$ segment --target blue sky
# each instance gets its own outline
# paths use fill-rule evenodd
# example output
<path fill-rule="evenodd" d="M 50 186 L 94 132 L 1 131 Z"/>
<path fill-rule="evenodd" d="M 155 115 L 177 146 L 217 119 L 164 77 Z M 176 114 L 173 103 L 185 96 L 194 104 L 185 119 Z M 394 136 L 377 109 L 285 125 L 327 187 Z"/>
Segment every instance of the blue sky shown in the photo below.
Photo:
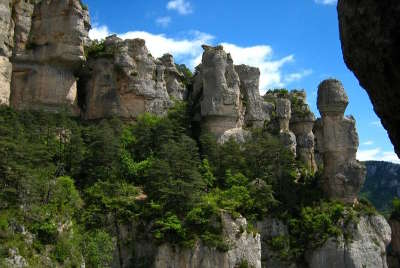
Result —
<path fill-rule="evenodd" d="M 374 111 L 366 92 L 360 87 L 356 78 L 347 68 L 343 61 L 340 44 L 336 8 L 336 0 L 281 0 L 277 1 L 267 0 L 180 0 L 83 0 L 88 5 L 91 15 L 93 29 L 90 33 L 91 38 L 103 38 L 112 33 L 116 33 L 123 38 L 144 38 L 149 51 L 157 57 L 167 52 L 173 54 L 177 63 L 184 63 L 192 68 L 200 62 L 203 43 L 213 45 L 222 44 L 226 50 L 232 54 L 235 64 L 246 64 L 259 67 L 261 71 L 260 93 L 270 88 L 283 87 L 290 89 L 306 89 L 308 101 L 313 111 L 319 116 L 316 106 L 316 94 L 318 85 L 323 79 L 334 77 L 342 81 L 351 101 L 345 114 L 351 114 L 356 118 L 360 141 L 358 156 L 359 160 L 384 160 L 400 163 L 393 151 L 393 147 L 386 133 Z"/>

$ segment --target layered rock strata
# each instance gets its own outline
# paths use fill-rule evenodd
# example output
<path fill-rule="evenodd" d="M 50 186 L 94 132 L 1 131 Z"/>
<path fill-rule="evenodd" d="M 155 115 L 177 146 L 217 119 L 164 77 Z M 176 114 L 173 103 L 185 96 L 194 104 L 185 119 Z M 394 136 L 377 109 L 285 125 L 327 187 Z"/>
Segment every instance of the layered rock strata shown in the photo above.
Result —
<path fill-rule="evenodd" d="M 380 118 L 383 125 L 388 132 L 391 140 L 394 145 L 396 153 L 400 156 L 400 92 L 399 88 L 400 82 L 400 55 L 399 51 L 400 43 L 400 28 L 398 23 L 400 19 L 400 2 L 396 0 L 387 0 L 383 1 L 367 0 L 362 1 L 354 0 L 339 0 L 337 8 L 338 12 L 341 44 L 345 62 L 349 69 L 352 70 L 359 81 L 361 86 L 366 90 L 372 102 L 375 111 Z"/>
<path fill-rule="evenodd" d="M 355 121 L 353 117 L 344 117 L 344 113 L 348 104 L 348 98 L 340 81 L 333 79 L 322 81 L 318 89 L 318 101 L 317 105 L 322 118 L 317 120 L 314 130 L 316 135 L 317 143 L 317 151 L 322 155 L 324 168 L 323 177 L 323 189 L 327 197 L 340 200 L 344 202 L 351 203 L 355 201 L 365 179 L 366 172 L 365 168 L 360 162 L 356 160 L 356 154 L 359 144 L 358 135 L 355 126 Z"/>
<path fill-rule="evenodd" d="M 0 24 L 0 81 L 1 87 L 0 98 L 1 103 L 10 104 L 17 109 L 40 109 L 50 111 L 58 111 L 66 109 L 70 114 L 79 115 L 79 110 L 77 104 L 77 78 L 75 74 L 84 60 L 84 44 L 87 39 L 90 26 L 88 11 L 84 8 L 79 0 L 63 0 L 61 1 L 3 1 L 0 5 L 0 13 L 2 13 Z M 12 61 L 12 75 L 10 69 L 11 63 Z"/>

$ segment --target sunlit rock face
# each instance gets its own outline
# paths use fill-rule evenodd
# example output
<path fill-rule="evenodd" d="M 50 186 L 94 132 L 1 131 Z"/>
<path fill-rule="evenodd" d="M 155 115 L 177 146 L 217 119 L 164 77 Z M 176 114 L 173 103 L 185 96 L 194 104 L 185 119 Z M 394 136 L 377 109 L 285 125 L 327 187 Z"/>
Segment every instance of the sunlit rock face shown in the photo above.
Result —
<path fill-rule="evenodd" d="M 90 26 L 88 11 L 83 8 L 79 0 L 64 0 L 60 1 L 35 1 L 16 1 L 11 7 L 13 14 L 11 18 L 14 27 L 13 36 L 12 67 L 10 102 L 15 109 L 37 109 L 54 112 L 65 111 L 72 115 L 79 115 L 76 73 L 84 60 L 84 44 L 87 40 Z"/>
<path fill-rule="evenodd" d="M 324 176 L 323 188 L 327 196 L 332 199 L 337 199 L 346 202 L 351 203 L 355 201 L 365 179 L 366 172 L 365 168 L 360 162 L 356 160 L 356 154 L 359 144 L 358 135 L 355 126 L 355 119 L 352 117 L 344 117 L 344 113 L 348 104 L 348 98 L 340 81 L 332 79 L 323 81 L 319 86 L 318 91 L 318 108 L 322 118 L 317 120 L 314 130 L 316 134 L 317 144 L 317 151 L 322 155 L 324 168 L 323 178 Z"/>
<path fill-rule="evenodd" d="M 183 74 L 178 71 L 171 55 L 167 54 L 159 59 L 154 59 L 147 49 L 143 39 L 123 40 L 115 36 L 111 36 L 106 39 L 105 43 L 106 55 L 88 60 L 88 72 L 85 76 L 83 89 L 86 94 L 84 104 L 84 117 L 87 119 L 94 119 L 112 116 L 117 116 L 122 118 L 133 119 L 146 112 L 158 115 L 164 115 L 173 104 L 173 100 L 182 100 L 185 98 L 187 89 L 183 83 Z"/>
<path fill-rule="evenodd" d="M 259 87 L 260 75 L 260 71 L 258 68 L 245 65 L 235 65 L 235 70 L 239 76 L 240 84 L 240 89 L 242 96 L 245 108 L 244 122 L 246 126 L 262 127 L 265 121 L 270 121 L 269 110 L 265 108 L 264 103 L 260 95 Z"/>
<path fill-rule="evenodd" d="M 387 0 L 383 1 L 369 0 L 357 1 L 359 0 L 339 0 L 337 6 L 339 22 L 340 36 L 344 60 L 349 69 L 352 70 L 359 81 L 361 86 L 366 90 L 374 107 L 374 110 L 380 118 L 383 125 L 386 129 L 398 155 L 400 155 L 400 93 L 399 89 L 400 81 L 400 56 L 399 52 L 400 42 L 400 29 L 399 25 L 400 15 L 400 2 L 396 0 Z"/>
<path fill-rule="evenodd" d="M 349 227 L 349 232 L 351 236 L 351 239 L 346 239 L 342 236 L 336 239 L 332 238 L 328 239 L 323 246 L 315 250 L 308 252 L 306 259 L 310 268 L 318 268 L 322 267 L 327 268 L 334 268 L 338 267 L 349 268 L 378 267 L 387 268 L 386 252 L 386 248 L 390 242 L 391 238 L 391 230 L 389 225 L 384 217 L 380 215 L 374 216 L 362 216 L 354 226 Z"/>
<path fill-rule="evenodd" d="M 238 74 L 235 70 L 231 56 L 224 51 L 222 46 L 214 47 L 203 45 L 204 52 L 202 58 L 202 63 L 197 68 L 196 75 L 194 81 L 194 88 L 192 98 L 195 101 L 198 108 L 198 115 L 202 130 L 215 134 L 219 138 L 225 131 L 236 128 L 241 128 L 243 125 L 243 116 L 244 118 L 243 104 L 240 98 L 240 82 Z"/>

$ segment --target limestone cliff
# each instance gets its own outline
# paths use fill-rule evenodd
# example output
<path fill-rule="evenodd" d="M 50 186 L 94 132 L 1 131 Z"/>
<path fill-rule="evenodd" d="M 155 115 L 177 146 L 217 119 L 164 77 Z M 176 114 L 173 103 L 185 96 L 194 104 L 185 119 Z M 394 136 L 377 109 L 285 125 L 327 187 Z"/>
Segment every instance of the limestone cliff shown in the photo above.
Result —
<path fill-rule="evenodd" d="M 307 261 L 310 268 L 320 268 L 318 267 L 335 268 L 337 267 L 350 268 L 378 267 L 387 268 L 386 254 L 386 247 L 389 243 L 391 239 L 391 231 L 390 227 L 383 216 L 363 216 L 355 226 L 351 227 L 351 235 L 348 241 L 344 237 L 340 237 L 336 240 L 334 239 L 330 239 L 320 248 L 308 254 Z"/>
<path fill-rule="evenodd" d="M 157 245 L 149 239 L 142 241 L 135 238 L 133 240 L 132 248 L 126 247 L 123 251 L 122 267 L 129 267 L 133 263 L 142 267 L 147 267 L 162 268 L 166 267 L 175 268 L 195 268 L 199 267 L 206 268 L 236 268 L 245 263 L 250 267 L 261 268 L 261 247 L 260 234 L 247 232 L 247 220 L 242 217 L 234 219 L 228 214 L 222 212 L 221 218 L 223 229 L 223 234 L 224 240 L 229 244 L 229 249 L 225 252 L 218 249 L 206 246 L 199 242 L 195 244 L 191 250 L 168 244 Z M 131 235 L 136 236 L 135 231 L 131 232 L 124 232 L 125 239 L 132 240 Z M 122 268 L 118 262 L 114 262 L 113 267 L 118 268 Z"/>
<path fill-rule="evenodd" d="M 79 115 L 77 96 L 77 78 L 75 74 L 84 60 L 84 44 L 87 39 L 90 26 L 88 11 L 83 8 L 80 0 L 66 0 L 62 1 L 41 1 L 36 4 L 33 2 L 17 1 L 12 5 L 13 15 L 11 24 L 14 24 L 13 48 L 11 86 L 10 99 L 11 105 L 17 109 L 41 109 L 51 111 L 58 111 L 65 108 L 70 114 Z"/>
<path fill-rule="evenodd" d="M 145 41 L 141 39 L 123 40 L 115 36 L 110 36 L 104 41 L 105 51 L 105 55 L 97 57 L 89 58 L 87 65 L 87 74 L 84 75 L 83 82 L 83 90 L 85 94 L 85 99 L 83 104 L 84 118 L 89 119 L 95 119 L 107 117 L 114 115 L 124 118 L 135 118 L 139 115 L 147 112 L 159 115 L 163 115 L 172 104 L 172 99 L 182 100 L 185 94 L 186 89 L 182 82 L 183 74 L 178 71 L 171 55 L 165 55 L 160 59 L 154 59 L 145 46 Z"/>

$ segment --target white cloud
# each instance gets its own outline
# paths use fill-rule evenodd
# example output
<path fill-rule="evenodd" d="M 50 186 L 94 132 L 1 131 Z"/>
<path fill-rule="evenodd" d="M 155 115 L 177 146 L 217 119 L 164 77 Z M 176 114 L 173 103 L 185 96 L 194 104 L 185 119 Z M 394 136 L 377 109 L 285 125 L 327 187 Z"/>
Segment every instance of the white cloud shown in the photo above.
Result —
<path fill-rule="evenodd" d="M 171 17 L 167 16 L 165 17 L 158 17 L 155 22 L 160 26 L 165 28 L 168 27 L 168 26 L 171 22 Z"/>
<path fill-rule="evenodd" d="M 260 75 L 260 90 L 264 93 L 268 88 L 275 87 L 282 87 L 292 82 L 300 79 L 307 75 L 311 74 L 312 70 L 306 70 L 298 73 L 282 74 L 282 67 L 288 63 L 294 62 L 294 55 L 289 55 L 280 59 L 273 60 L 273 51 L 271 47 L 266 45 L 262 45 L 247 47 L 241 47 L 234 44 L 226 43 L 222 43 L 225 50 L 231 54 L 235 64 L 244 64 L 260 68 L 261 77 Z"/>
<path fill-rule="evenodd" d="M 176 10 L 179 14 L 184 15 L 185 15 L 189 14 L 193 12 L 193 9 L 191 3 L 184 0 L 172 0 L 167 3 L 167 9 L 170 10 Z"/>
<path fill-rule="evenodd" d="M 370 145 L 373 145 L 374 143 L 374 142 L 370 140 L 365 142 L 362 144 L 368 146 Z"/>
<path fill-rule="evenodd" d="M 308 69 L 300 72 L 294 73 L 292 73 L 288 75 L 284 78 L 284 82 L 287 83 L 289 83 L 300 80 L 303 78 L 312 74 L 312 70 Z"/>
<path fill-rule="evenodd" d="M 337 3 L 337 0 L 314 0 L 314 2 L 318 4 L 329 5 L 333 5 Z"/>
<path fill-rule="evenodd" d="M 396 163 L 400 163 L 400 160 L 394 152 L 384 151 L 381 150 L 381 148 L 373 148 L 375 149 L 365 150 L 359 150 L 357 153 L 357 159 L 361 161 L 373 160 L 380 161 L 386 161 Z"/>
<path fill-rule="evenodd" d="M 235 64 L 244 64 L 260 68 L 260 88 L 263 94 L 267 88 L 282 87 L 290 83 L 298 80 L 312 73 L 311 69 L 293 73 L 284 73 L 282 69 L 285 65 L 294 61 L 294 55 L 290 55 L 276 59 L 273 58 L 273 51 L 271 47 L 267 45 L 262 45 L 243 47 L 229 43 L 222 43 L 225 50 L 231 54 Z M 192 69 L 201 62 L 203 50 L 201 45 L 206 43 L 210 44 L 214 43 L 215 39 L 212 35 L 205 33 L 194 31 L 187 33 L 185 38 L 180 39 L 168 37 L 163 34 L 154 34 L 143 31 L 133 31 L 117 35 L 121 38 L 126 39 L 141 38 L 146 40 L 146 45 L 152 55 L 156 57 L 159 57 L 166 53 L 172 54 L 177 62 L 186 64 Z M 89 34 L 92 39 L 96 38 L 101 39 L 106 37 L 111 34 L 106 26 L 93 27 Z"/>
<path fill-rule="evenodd" d="M 93 40 L 98 39 L 98 40 L 103 39 L 109 35 L 110 35 L 110 32 L 107 26 L 97 26 L 95 24 L 89 32 L 89 38 Z"/>

